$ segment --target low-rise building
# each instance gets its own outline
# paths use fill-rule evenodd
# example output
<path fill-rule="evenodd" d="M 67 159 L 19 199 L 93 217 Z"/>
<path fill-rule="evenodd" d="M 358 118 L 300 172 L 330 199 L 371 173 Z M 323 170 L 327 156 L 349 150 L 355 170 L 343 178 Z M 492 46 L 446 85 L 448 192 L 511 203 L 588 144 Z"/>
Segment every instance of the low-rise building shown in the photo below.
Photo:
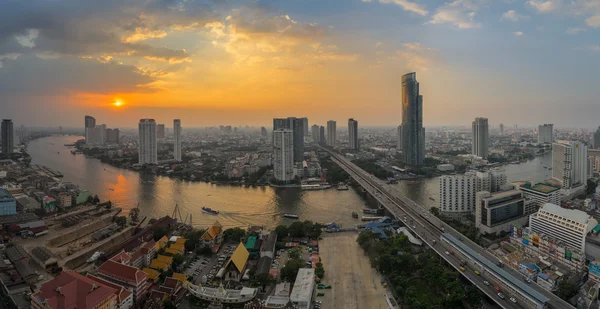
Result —
<path fill-rule="evenodd" d="M 133 308 L 134 304 L 134 300 L 132 292 L 119 285 L 113 284 L 113 283 L 93 275 L 89 274 L 86 277 L 96 282 L 114 289 L 115 290 L 115 294 L 116 299 L 117 309 L 126 309 Z"/>
<path fill-rule="evenodd" d="M 59 276 L 43 284 L 38 292 L 34 293 L 31 297 L 31 307 L 35 309 L 111 309 L 116 307 L 116 290 L 101 283 L 92 280 L 72 271 L 63 271 Z"/>
<path fill-rule="evenodd" d="M 245 271 L 247 266 L 247 262 L 250 254 L 242 242 L 240 242 L 230 258 L 227 262 L 224 267 L 224 275 L 223 277 L 225 281 L 240 281 Z"/>
<path fill-rule="evenodd" d="M 17 202 L 16 200 L 8 190 L 0 188 L 0 216 L 11 215 L 15 215 L 17 212 Z"/>
<path fill-rule="evenodd" d="M 518 223 L 523 224 L 527 222 L 527 216 L 524 211 L 525 209 L 525 199 L 522 192 L 518 190 L 503 191 L 505 192 L 492 193 L 484 191 L 476 194 L 476 206 L 475 225 L 482 234 L 492 234 L 509 231 L 511 225 Z"/>
<path fill-rule="evenodd" d="M 290 301 L 295 305 L 297 309 L 308 309 L 311 307 L 312 301 L 314 294 L 315 274 L 315 270 L 311 268 L 301 268 L 298 272 L 290 297 Z"/>
<path fill-rule="evenodd" d="M 136 268 L 108 260 L 97 269 L 97 276 L 118 285 L 131 290 L 134 294 L 134 300 L 137 302 L 145 298 L 151 284 L 148 280 L 147 274 Z"/>
<path fill-rule="evenodd" d="M 212 248 L 221 243 L 223 237 L 222 233 L 223 231 L 222 226 L 218 221 L 214 221 L 216 222 L 208 229 L 205 232 L 201 237 L 203 244 Z"/>
<path fill-rule="evenodd" d="M 538 183 L 533 185 L 529 182 L 520 182 L 512 182 L 516 189 L 523 191 L 524 195 L 526 199 L 525 213 L 530 214 L 534 213 L 546 203 L 551 203 L 559 206 L 561 197 L 560 192 L 560 187 L 554 186 L 548 183 Z"/>

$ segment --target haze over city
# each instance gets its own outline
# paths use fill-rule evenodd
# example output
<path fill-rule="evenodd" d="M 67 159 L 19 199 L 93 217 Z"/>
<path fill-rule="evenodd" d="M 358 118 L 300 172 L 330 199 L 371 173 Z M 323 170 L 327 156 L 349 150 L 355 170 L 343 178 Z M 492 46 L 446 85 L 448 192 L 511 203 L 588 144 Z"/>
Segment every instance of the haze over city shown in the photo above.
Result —
<path fill-rule="evenodd" d="M 424 102 L 425 126 L 466 125 L 476 116 L 489 117 L 492 124 L 504 123 L 533 124 L 551 122 L 559 126 L 594 127 L 600 109 L 598 81 L 600 69 L 600 6 L 596 0 L 563 1 L 559 0 L 503 1 L 476 0 L 434 1 L 385 0 L 277 1 L 9 1 L 3 3 L 0 15 L 0 95 L 3 116 L 27 125 L 80 126 L 82 115 L 92 114 L 116 127 L 135 127 L 138 119 L 152 117 L 164 122 L 180 117 L 187 127 L 201 127 L 229 123 L 239 125 L 268 125 L 272 118 L 292 114 L 306 116 L 313 122 L 323 123 L 332 118 L 343 119 L 359 117 L 362 125 L 398 125 L 400 121 L 400 76 L 406 72 L 418 71 Z"/>

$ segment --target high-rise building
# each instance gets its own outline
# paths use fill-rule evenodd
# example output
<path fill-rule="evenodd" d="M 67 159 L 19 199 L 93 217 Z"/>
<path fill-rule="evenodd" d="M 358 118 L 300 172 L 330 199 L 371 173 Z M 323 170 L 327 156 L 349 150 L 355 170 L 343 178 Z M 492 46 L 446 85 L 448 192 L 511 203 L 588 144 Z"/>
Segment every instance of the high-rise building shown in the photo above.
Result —
<path fill-rule="evenodd" d="M 336 125 L 336 121 L 330 119 L 327 123 L 327 145 L 331 147 L 335 147 L 336 146 L 337 138 Z"/>
<path fill-rule="evenodd" d="M 488 119 L 486 118 L 476 117 L 472 124 L 473 143 L 472 144 L 472 154 L 478 157 L 485 158 L 488 156 L 489 140 Z"/>
<path fill-rule="evenodd" d="M 273 130 L 283 129 L 287 129 L 292 130 L 294 139 L 294 150 L 293 148 L 294 156 L 294 162 L 302 162 L 304 159 L 304 122 L 301 118 L 291 117 L 286 118 L 273 118 Z"/>
<path fill-rule="evenodd" d="M 561 243 L 568 247 L 578 250 L 581 253 L 585 252 L 586 236 L 598 223 L 595 219 L 586 213 L 580 210 L 570 209 L 566 209 L 554 204 L 546 203 L 543 207 L 539 209 L 537 213 L 530 215 L 529 220 L 530 234 L 534 233 L 545 239 L 555 239 L 554 243 Z"/>
<path fill-rule="evenodd" d="M 547 183 L 538 183 L 533 185 L 529 182 L 512 182 L 516 189 L 520 190 L 523 192 L 526 199 L 525 210 L 525 214 L 531 214 L 537 212 L 544 204 L 549 203 L 559 205 L 560 203 L 560 188 Z"/>
<path fill-rule="evenodd" d="M 118 144 L 120 139 L 120 132 L 118 128 L 112 129 L 108 128 L 107 130 L 106 128 L 106 143 Z"/>
<path fill-rule="evenodd" d="M 4 119 L 2 120 L 1 129 L 2 147 L 1 147 L 3 155 L 7 155 L 13 153 L 14 149 L 14 136 L 13 123 L 11 119 Z"/>
<path fill-rule="evenodd" d="M 157 130 L 157 125 L 154 119 L 141 119 L 138 126 L 139 130 L 139 140 L 138 144 L 139 164 L 157 164 L 158 160 L 157 151 L 157 140 L 156 136 Z"/>
<path fill-rule="evenodd" d="M 107 137 L 107 126 L 104 124 L 100 124 L 102 125 L 97 125 L 88 129 L 87 134 L 88 132 L 88 138 L 86 142 L 87 144 L 100 145 L 100 146 L 105 144 Z"/>
<path fill-rule="evenodd" d="M 587 180 L 587 167 L 588 161 L 587 150 L 587 146 L 581 142 L 569 141 L 558 141 L 552 144 L 552 178 L 560 182 L 563 191 L 569 191 L 575 189 L 578 191 L 585 187 Z M 565 192 L 564 195 L 569 195 L 575 192 Z"/>
<path fill-rule="evenodd" d="M 504 135 L 504 126 L 502 123 L 499 125 L 500 135 Z"/>
<path fill-rule="evenodd" d="M 596 149 L 600 149 L 600 125 L 597 130 L 594 132 L 593 137 L 593 147 Z"/>
<path fill-rule="evenodd" d="M 510 190 L 495 193 L 491 193 L 486 191 L 478 192 L 476 195 L 475 225 L 479 230 L 481 234 L 491 234 L 509 231 L 511 225 L 515 223 L 524 224 L 527 222 L 527 216 L 525 213 L 525 198 L 522 191 L 518 190 Z"/>
<path fill-rule="evenodd" d="M 173 123 L 174 143 L 174 159 L 179 162 L 182 160 L 182 149 L 181 132 L 182 134 L 181 120 L 179 119 L 174 119 Z"/>
<path fill-rule="evenodd" d="M 404 164 L 411 166 L 422 166 L 425 155 L 425 130 L 423 126 L 423 98 L 419 91 L 419 84 L 416 79 L 416 73 L 412 72 L 402 76 L 402 148 L 404 156 Z"/>
<path fill-rule="evenodd" d="M 309 132 L 309 128 L 308 119 L 307 117 L 304 117 L 300 118 L 302 122 L 303 126 L 304 133 L 304 137 L 308 137 L 310 133 Z"/>
<path fill-rule="evenodd" d="M 287 182 L 294 179 L 294 135 L 292 130 L 288 129 L 277 129 L 273 131 L 273 166 L 274 176 L 277 181 L 282 181 Z"/>
<path fill-rule="evenodd" d="M 88 142 L 89 136 L 89 130 L 90 128 L 94 128 L 96 125 L 96 121 L 94 117 L 85 115 L 85 138 L 86 142 Z"/>
<path fill-rule="evenodd" d="M 402 125 L 399 125 L 397 128 L 397 150 L 402 150 Z"/>
<path fill-rule="evenodd" d="M 325 128 L 324 126 L 320 126 L 319 129 L 319 142 L 320 144 L 324 144 L 326 141 Z"/>
<path fill-rule="evenodd" d="M 262 138 L 266 138 L 268 136 L 267 129 L 265 127 L 261 127 L 261 136 Z"/>
<path fill-rule="evenodd" d="M 538 142 L 539 144 L 546 143 L 552 143 L 553 141 L 553 124 L 544 124 L 538 126 Z"/>
<path fill-rule="evenodd" d="M 439 210 L 450 216 L 455 213 L 458 214 L 465 214 L 472 213 L 475 209 L 475 198 L 477 178 L 474 174 L 469 173 L 462 175 L 445 175 L 440 177 L 440 187 Z"/>
<path fill-rule="evenodd" d="M 349 137 L 348 148 L 352 150 L 357 150 L 359 149 L 358 130 L 358 121 L 353 119 L 354 118 L 350 118 L 348 121 L 348 128 L 349 134 L 348 132 Z"/>
<path fill-rule="evenodd" d="M 157 139 L 165 139 L 165 125 L 163 124 L 157 124 Z"/>
<path fill-rule="evenodd" d="M 319 126 L 315 124 L 311 128 L 312 138 L 314 143 L 320 143 L 320 137 Z"/>

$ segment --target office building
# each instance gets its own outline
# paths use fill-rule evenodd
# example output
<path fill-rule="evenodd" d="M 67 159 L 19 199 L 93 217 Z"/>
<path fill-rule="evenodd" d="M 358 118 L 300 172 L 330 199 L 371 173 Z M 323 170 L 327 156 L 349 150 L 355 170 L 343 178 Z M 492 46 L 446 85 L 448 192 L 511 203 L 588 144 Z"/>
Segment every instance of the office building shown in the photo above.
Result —
<path fill-rule="evenodd" d="M 515 189 L 521 190 L 525 197 L 526 201 L 525 208 L 526 206 L 525 213 L 530 214 L 537 212 L 539 208 L 548 203 L 559 205 L 560 203 L 560 188 L 547 183 L 538 183 L 533 185 L 529 182 L 513 182 Z"/>
<path fill-rule="evenodd" d="M 463 175 L 445 175 L 440 177 L 440 186 L 439 209 L 444 215 L 454 217 L 454 215 L 460 216 L 460 215 L 472 213 L 475 208 L 475 198 L 477 178 L 473 173 L 468 173 Z"/>
<path fill-rule="evenodd" d="M 156 135 L 157 131 L 156 127 L 157 125 L 154 119 L 141 119 L 138 126 L 139 132 L 138 150 L 139 158 L 139 164 L 157 164 L 158 159 L 157 152 L 157 140 Z"/>
<path fill-rule="evenodd" d="M 472 133 L 473 137 L 472 150 L 472 154 L 478 157 L 487 158 L 488 154 L 489 144 L 489 140 L 488 119 L 486 118 L 476 117 L 472 124 Z"/>
<path fill-rule="evenodd" d="M 595 219 L 586 213 L 580 210 L 570 209 L 566 209 L 554 204 L 546 203 L 543 207 L 529 217 L 529 224 L 530 232 L 538 234 L 543 238 L 550 238 L 555 239 L 557 243 L 564 244 L 564 246 L 572 248 L 581 252 L 585 252 L 586 236 L 598 223 Z"/>
<path fill-rule="evenodd" d="M 174 143 L 174 159 L 179 162 L 182 160 L 182 145 L 181 136 L 182 132 L 181 121 L 180 119 L 174 119 L 173 123 Z"/>
<path fill-rule="evenodd" d="M 262 138 L 266 138 L 268 136 L 267 129 L 265 127 L 261 127 L 261 136 Z"/>
<path fill-rule="evenodd" d="M 502 123 L 499 125 L 500 135 L 504 135 L 504 126 Z"/>
<path fill-rule="evenodd" d="M 294 179 L 294 140 L 293 131 L 288 129 L 277 129 L 273 131 L 273 164 L 274 176 L 277 181 L 288 182 Z"/>
<path fill-rule="evenodd" d="M 320 127 L 317 125 L 313 125 L 311 128 L 312 138 L 314 143 L 320 143 Z"/>
<path fill-rule="evenodd" d="M 336 125 L 336 121 L 330 120 L 327 123 L 327 145 L 331 147 L 335 147 L 336 146 L 337 138 Z"/>
<path fill-rule="evenodd" d="M 411 166 L 422 166 L 425 156 L 425 130 L 423 126 L 423 98 L 419 91 L 419 84 L 416 79 L 416 73 L 412 72 L 402 76 L 402 149 L 404 156 L 404 164 Z"/>
<path fill-rule="evenodd" d="M 106 309 L 119 308 L 117 305 L 116 289 L 92 280 L 81 275 L 73 271 L 63 271 L 60 275 L 47 282 L 43 283 L 38 291 L 31 295 L 31 300 L 30 307 L 36 309 Z"/>
<path fill-rule="evenodd" d="M 593 133 L 593 148 L 598 149 L 600 149 L 600 125 L 597 130 Z"/>
<path fill-rule="evenodd" d="M 319 143 L 321 144 L 325 144 L 326 141 L 325 128 L 324 126 L 320 126 L 319 129 Z"/>
<path fill-rule="evenodd" d="M 165 139 L 165 125 L 163 124 L 157 124 L 157 139 Z"/>
<path fill-rule="evenodd" d="M 17 202 L 10 192 L 5 189 L 0 188 L 0 216 L 11 215 L 15 215 L 17 212 Z"/>
<path fill-rule="evenodd" d="M 518 190 L 507 191 L 492 193 L 486 191 L 478 192 L 476 195 L 475 225 L 479 230 L 481 234 L 491 234 L 503 232 L 509 232 L 510 226 L 516 223 L 523 224 L 527 223 L 527 216 L 525 213 L 525 198 L 522 191 Z"/>
<path fill-rule="evenodd" d="M 358 121 L 357 121 L 352 118 L 351 117 L 348 121 L 349 140 L 348 147 L 351 150 L 358 150 L 359 148 L 358 133 Z"/>
<path fill-rule="evenodd" d="M 467 174 L 471 173 L 475 175 L 477 179 L 476 186 L 476 192 L 483 191 L 487 191 L 492 193 L 496 192 L 501 191 L 503 186 L 507 184 L 507 178 L 505 174 L 502 170 L 497 169 L 493 169 L 488 171 L 471 171 L 467 172 Z"/>
<path fill-rule="evenodd" d="M 119 129 L 113 129 L 108 128 L 106 131 L 105 135 L 106 137 L 106 143 L 117 144 L 119 143 L 120 137 L 120 133 Z"/>
<path fill-rule="evenodd" d="M 286 129 L 293 131 L 293 144 L 294 162 L 302 162 L 304 159 L 304 123 L 303 118 L 289 117 L 287 118 L 277 118 L 273 119 L 273 130 Z"/>
<path fill-rule="evenodd" d="M 89 139 L 89 130 L 90 128 L 94 128 L 96 125 L 96 121 L 94 117 L 85 115 L 85 120 L 85 139 L 87 143 Z"/>
<path fill-rule="evenodd" d="M 397 128 L 397 150 L 402 150 L 402 125 L 399 125 Z"/>
<path fill-rule="evenodd" d="M 567 141 L 558 141 L 552 144 L 552 178 L 560 183 L 564 196 L 571 196 L 583 191 L 587 181 L 587 165 L 588 163 L 587 146 L 581 142 Z"/>
<path fill-rule="evenodd" d="M 302 122 L 303 126 L 304 137 L 308 137 L 309 135 L 309 128 L 308 119 L 305 117 L 301 117 L 303 118 L 300 118 Z"/>
<path fill-rule="evenodd" d="M 538 142 L 539 144 L 548 143 L 552 143 L 553 141 L 553 124 L 544 124 L 538 126 Z"/>
<path fill-rule="evenodd" d="M 1 124 L 2 152 L 3 155 L 7 155 L 13 153 L 14 149 L 14 133 L 13 124 L 12 120 L 8 119 L 3 119 Z"/>

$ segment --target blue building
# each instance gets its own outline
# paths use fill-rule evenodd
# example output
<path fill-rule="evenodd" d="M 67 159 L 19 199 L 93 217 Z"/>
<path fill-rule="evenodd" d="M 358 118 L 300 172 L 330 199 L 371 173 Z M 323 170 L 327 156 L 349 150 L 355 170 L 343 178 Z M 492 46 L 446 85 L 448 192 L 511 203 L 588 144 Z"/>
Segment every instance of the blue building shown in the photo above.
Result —
<path fill-rule="evenodd" d="M 0 216 L 7 215 L 15 215 L 16 213 L 16 200 L 8 191 L 4 189 L 0 189 Z"/>

